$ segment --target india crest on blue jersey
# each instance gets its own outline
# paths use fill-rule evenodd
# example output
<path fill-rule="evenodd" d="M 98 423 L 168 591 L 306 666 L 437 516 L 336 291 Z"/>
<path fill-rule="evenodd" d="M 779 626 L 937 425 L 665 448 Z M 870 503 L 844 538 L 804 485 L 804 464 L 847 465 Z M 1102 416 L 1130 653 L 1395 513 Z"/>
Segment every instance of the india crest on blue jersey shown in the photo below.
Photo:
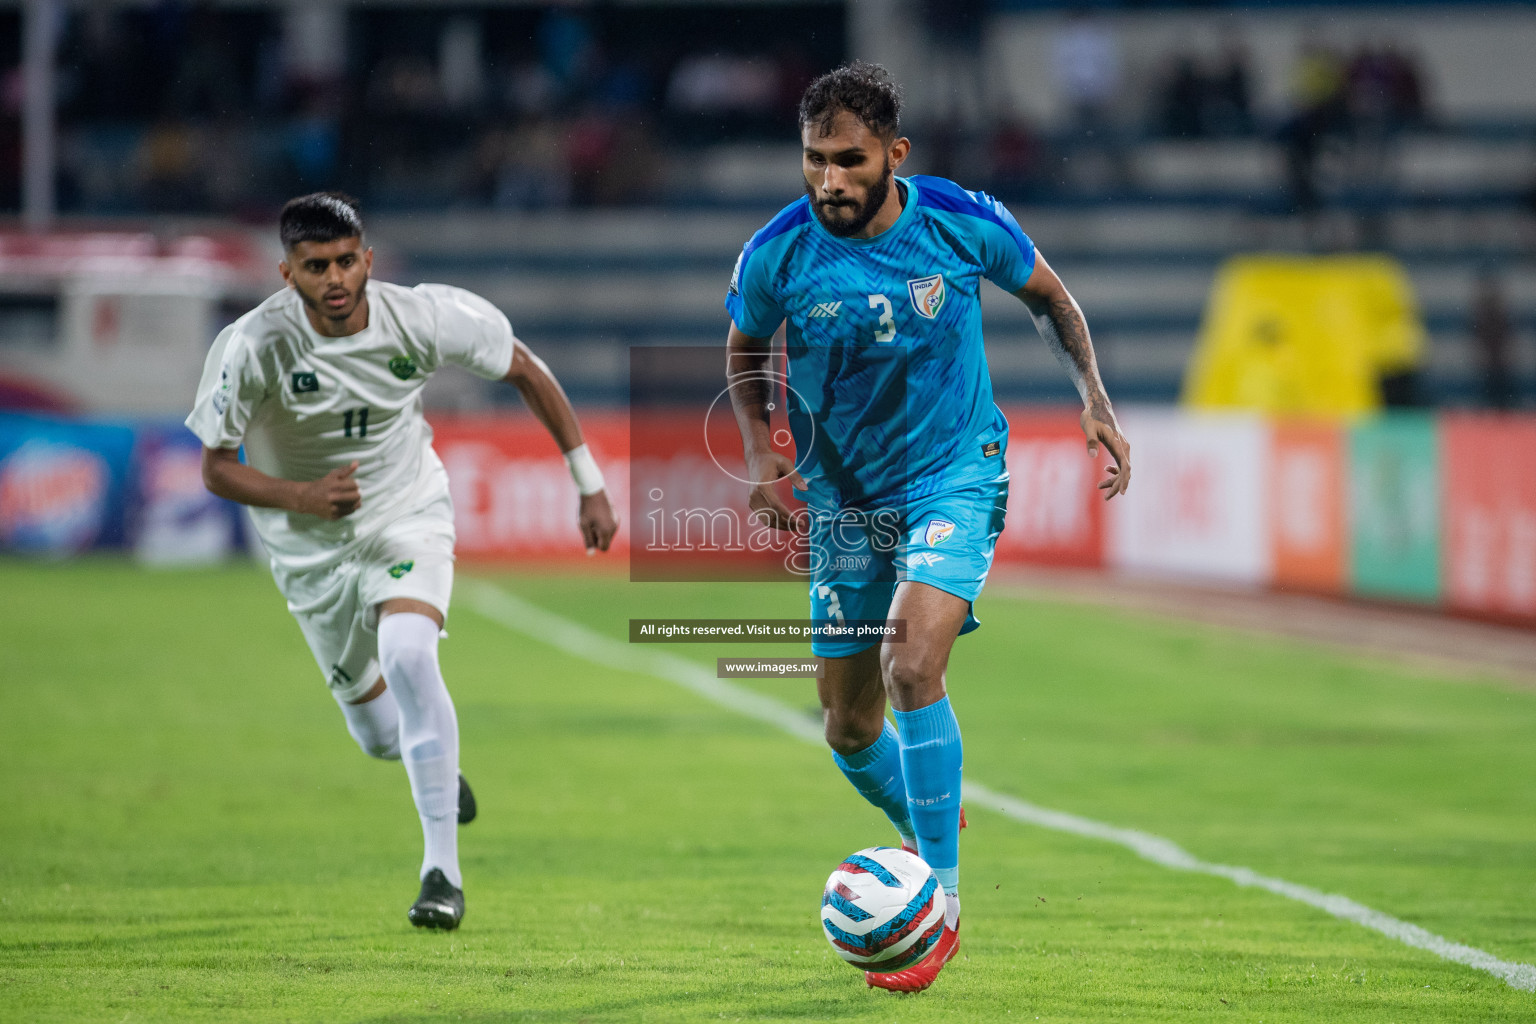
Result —
<path fill-rule="evenodd" d="M 955 523 L 940 519 L 933 519 L 928 522 L 925 533 L 925 545 L 930 546 L 936 546 L 942 543 L 952 535 L 955 529 Z"/>
<path fill-rule="evenodd" d="M 943 306 L 947 296 L 943 274 L 936 274 L 930 276 L 908 280 L 907 285 L 914 309 L 920 316 L 931 320 L 935 318 Z"/>

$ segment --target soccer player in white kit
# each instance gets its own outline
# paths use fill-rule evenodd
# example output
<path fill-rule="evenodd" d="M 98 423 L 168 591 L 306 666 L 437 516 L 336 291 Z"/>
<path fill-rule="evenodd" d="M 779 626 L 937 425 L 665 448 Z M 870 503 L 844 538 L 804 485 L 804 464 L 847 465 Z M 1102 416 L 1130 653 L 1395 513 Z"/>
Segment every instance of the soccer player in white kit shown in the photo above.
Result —
<path fill-rule="evenodd" d="M 588 552 L 607 549 L 618 525 L 599 470 L 585 445 L 571 404 L 544 363 L 516 338 L 506 317 L 485 299 L 461 289 L 429 283 L 410 288 L 368 280 L 372 262 L 355 201 L 338 193 L 317 193 L 289 201 L 280 217 L 285 288 L 222 331 L 210 350 L 188 426 L 203 443 L 203 478 L 210 492 L 248 506 L 274 575 L 359 746 L 376 759 L 403 759 L 425 836 L 420 892 L 408 915 L 415 926 L 455 929 L 465 910 L 457 850 L 457 825 L 473 816 L 473 798 L 458 771 L 458 732 L 454 707 L 438 668 L 437 645 L 449 606 L 453 575 L 454 522 L 446 472 L 431 446 L 432 433 L 422 414 L 421 387 L 443 364 L 457 364 L 482 377 L 512 382 L 564 452 L 581 496 L 577 524 Z"/>

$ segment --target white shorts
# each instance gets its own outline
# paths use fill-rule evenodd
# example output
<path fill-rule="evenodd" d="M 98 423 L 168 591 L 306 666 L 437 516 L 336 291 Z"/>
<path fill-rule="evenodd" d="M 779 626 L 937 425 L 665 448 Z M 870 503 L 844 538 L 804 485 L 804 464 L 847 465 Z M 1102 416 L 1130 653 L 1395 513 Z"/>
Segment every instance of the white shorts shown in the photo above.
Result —
<path fill-rule="evenodd" d="M 421 601 L 437 609 L 446 624 L 453 582 L 454 536 L 451 502 L 445 497 L 391 523 L 351 557 L 319 569 L 293 573 L 273 564 L 274 581 L 287 601 L 334 696 L 346 703 L 363 696 L 381 677 L 377 657 L 378 607 L 385 601 L 402 598 Z"/>

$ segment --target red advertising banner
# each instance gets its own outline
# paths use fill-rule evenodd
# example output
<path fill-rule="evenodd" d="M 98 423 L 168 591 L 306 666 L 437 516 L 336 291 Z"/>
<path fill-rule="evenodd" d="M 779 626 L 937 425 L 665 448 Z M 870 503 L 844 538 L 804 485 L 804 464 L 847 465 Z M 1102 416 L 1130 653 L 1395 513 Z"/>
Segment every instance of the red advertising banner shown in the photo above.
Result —
<path fill-rule="evenodd" d="M 766 547 L 755 542 L 745 504 L 747 485 L 740 480 L 740 442 L 729 416 L 705 429 L 695 422 L 647 414 L 643 443 L 633 450 L 634 464 L 648 482 L 645 494 L 630 495 L 631 415 L 618 411 L 587 411 L 581 415 L 585 436 L 604 473 L 614 505 L 623 521 L 612 553 L 628 559 L 637 556 L 640 577 L 661 579 L 700 571 L 687 552 L 691 547 L 728 575 L 741 571 L 784 575 L 786 554 L 781 538 Z M 433 415 L 434 444 L 448 471 L 455 504 L 459 555 L 468 559 L 515 560 L 580 558 L 583 550 L 575 526 L 576 492 L 552 439 L 531 415 L 519 412 L 469 416 Z M 1074 409 L 1007 408 L 1010 425 L 1009 469 L 1011 478 L 1007 523 L 997 549 L 998 562 L 1093 567 L 1102 565 L 1103 504 L 1095 487 L 1108 458 L 1089 459 Z M 724 540 L 717 534 L 737 522 L 748 527 L 740 536 Z M 722 561 L 721 547 L 733 553 Z"/>
<path fill-rule="evenodd" d="M 1536 417 L 1487 414 L 1446 414 L 1441 421 L 1443 461 L 1442 494 L 1443 505 L 1445 598 L 1454 610 L 1536 624 Z"/>
<path fill-rule="evenodd" d="M 455 509 L 458 554 L 467 558 L 528 560 L 581 558 L 585 552 L 577 525 L 578 493 L 555 443 L 540 423 L 528 413 L 502 413 L 479 416 L 429 416 L 435 434 L 434 445 L 448 472 Z M 622 413 L 588 412 L 580 417 L 586 442 L 602 470 L 621 525 L 610 556 L 626 556 L 631 525 L 625 521 L 628 504 L 628 417 Z"/>
<path fill-rule="evenodd" d="M 802 537 L 763 525 L 749 510 L 750 476 L 743 458 L 741 438 L 727 398 L 702 410 L 690 405 L 671 409 L 654 408 L 632 411 L 628 418 L 631 440 L 631 500 L 626 510 L 632 523 L 629 569 L 632 581 L 657 581 L 712 579 L 750 581 L 787 580 L 807 572 L 806 546 Z M 775 446 L 793 460 L 795 450 L 786 428 L 777 429 Z M 785 481 L 776 488 L 788 509 L 802 508 Z"/>
<path fill-rule="evenodd" d="M 1009 446 L 1006 458 L 1011 482 L 1006 523 L 996 549 L 997 564 L 1026 563 L 1079 567 L 1099 567 L 1103 561 L 1103 502 L 1096 485 L 1110 459 L 1102 452 L 1097 460 L 1089 457 L 1077 410 L 1069 408 L 1010 407 L 1004 410 L 1009 422 Z"/>
<path fill-rule="evenodd" d="M 1274 572 L 1273 583 L 1278 587 L 1341 594 L 1346 583 L 1348 521 L 1345 504 L 1345 432 L 1339 424 L 1319 421 L 1281 420 L 1271 427 L 1273 510 L 1270 522 Z"/>

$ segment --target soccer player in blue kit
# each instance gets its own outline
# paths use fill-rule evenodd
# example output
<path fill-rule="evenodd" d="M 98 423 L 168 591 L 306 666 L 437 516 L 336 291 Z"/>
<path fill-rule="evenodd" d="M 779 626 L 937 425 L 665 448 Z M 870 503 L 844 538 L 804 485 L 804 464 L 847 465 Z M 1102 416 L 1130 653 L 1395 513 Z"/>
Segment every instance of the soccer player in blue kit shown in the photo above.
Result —
<path fill-rule="evenodd" d="M 991 197 L 932 176 L 896 176 L 912 145 L 899 132 L 900 91 L 881 66 L 856 61 L 818 78 L 805 92 L 799 110 L 806 195 L 774 216 L 743 248 L 729 290 L 728 383 L 750 477 L 752 514 L 777 529 L 809 533 L 811 619 L 905 622 L 904 642 L 817 638 L 812 647 L 826 667 L 818 689 L 833 760 L 862 795 L 888 815 L 903 841 L 932 867 L 947 896 L 943 931 L 931 954 L 905 971 L 865 974 L 870 986 L 907 992 L 926 989 L 959 947 L 958 844 L 962 766 L 961 736 L 944 680 L 954 639 L 979 625 L 971 609 L 984 584 L 1006 513 L 1008 423 L 995 405 L 983 347 L 979 294 L 983 277 L 1019 297 L 1078 389 L 1089 456 L 1102 444 L 1115 462 L 1099 485 L 1107 499 L 1124 492 L 1130 479 L 1129 445 L 1116 426 L 1080 308 L 1007 210 Z M 784 391 L 796 458 L 775 449 L 769 424 L 779 385 L 770 369 L 771 339 L 785 323 L 789 374 Z M 792 515 L 774 483 L 786 478 L 807 504 L 806 514 Z M 898 728 L 884 719 L 888 699 Z"/>

